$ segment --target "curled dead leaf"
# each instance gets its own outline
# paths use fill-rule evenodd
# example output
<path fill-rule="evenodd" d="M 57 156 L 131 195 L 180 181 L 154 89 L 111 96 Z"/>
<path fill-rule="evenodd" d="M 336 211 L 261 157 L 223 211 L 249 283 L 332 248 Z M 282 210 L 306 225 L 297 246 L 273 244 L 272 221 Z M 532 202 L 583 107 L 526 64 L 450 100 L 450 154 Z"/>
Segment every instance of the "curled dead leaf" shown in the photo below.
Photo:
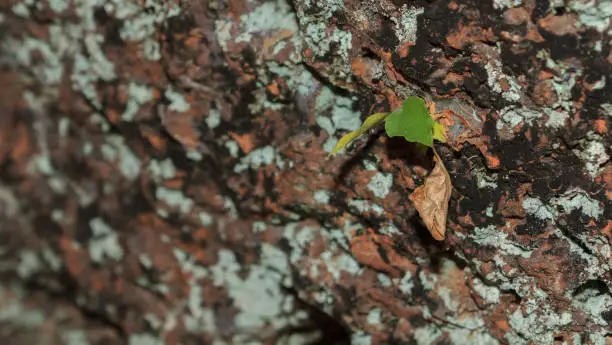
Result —
<path fill-rule="evenodd" d="M 441 241 L 445 237 L 447 214 L 448 216 L 448 206 L 451 194 L 452 188 L 450 177 L 442 161 L 434 148 L 434 161 L 435 165 L 432 171 L 425 180 L 424 185 L 418 187 L 410 196 L 410 200 L 412 200 L 421 218 L 434 239 Z"/>

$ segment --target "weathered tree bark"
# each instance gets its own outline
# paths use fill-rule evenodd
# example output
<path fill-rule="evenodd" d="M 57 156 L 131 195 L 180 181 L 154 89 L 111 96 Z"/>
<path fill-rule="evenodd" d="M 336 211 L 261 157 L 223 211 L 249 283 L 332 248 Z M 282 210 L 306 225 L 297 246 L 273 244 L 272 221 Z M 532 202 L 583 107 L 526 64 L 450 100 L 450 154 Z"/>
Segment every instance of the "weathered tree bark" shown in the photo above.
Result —
<path fill-rule="evenodd" d="M 0 119 L 0 344 L 612 344 L 612 181 L 610 121 L 612 114 L 612 3 L 606 0 L 526 1 L 277 0 L 7 0 L 0 3 L 1 66 Z M 408 198 L 431 170 L 431 157 L 402 140 L 387 139 L 380 130 L 356 141 L 345 154 L 326 158 L 337 139 L 372 113 L 394 109 L 411 94 L 434 101 L 451 140 L 436 145 L 453 181 L 445 241 L 433 241 Z"/>

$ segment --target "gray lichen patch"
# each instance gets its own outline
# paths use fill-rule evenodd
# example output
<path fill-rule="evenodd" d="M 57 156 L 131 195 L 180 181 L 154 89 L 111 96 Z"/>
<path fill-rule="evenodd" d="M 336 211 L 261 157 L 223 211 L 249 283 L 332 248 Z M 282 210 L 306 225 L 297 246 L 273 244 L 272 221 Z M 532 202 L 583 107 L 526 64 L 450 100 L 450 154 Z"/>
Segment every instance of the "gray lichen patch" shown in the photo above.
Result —
<path fill-rule="evenodd" d="M 328 272 L 332 275 L 333 279 L 337 280 L 341 279 L 341 275 L 344 271 L 350 275 L 359 275 L 363 270 L 357 261 L 351 255 L 345 254 L 341 254 L 336 256 L 332 256 L 332 252 L 326 251 L 321 254 L 322 263 L 326 266 Z"/>
<path fill-rule="evenodd" d="M 155 197 L 160 200 L 164 202 L 168 207 L 175 209 L 184 214 L 189 213 L 193 209 L 194 205 L 194 201 L 185 195 L 182 191 L 179 190 L 169 189 L 161 186 L 156 189 Z M 158 213 L 163 217 L 166 217 L 168 213 L 165 209 L 158 209 Z"/>
<path fill-rule="evenodd" d="M 501 292 L 498 287 L 486 285 L 482 280 L 478 278 L 474 278 L 472 284 L 475 292 L 479 294 L 485 301 L 487 303 L 491 304 L 495 304 L 499 303 L 500 297 Z"/>
<path fill-rule="evenodd" d="M 382 313 L 381 309 L 377 308 L 374 308 L 368 313 L 367 320 L 369 324 L 376 325 L 380 325 L 382 322 Z"/>
<path fill-rule="evenodd" d="M 128 94 L 129 98 L 124 111 L 122 115 L 122 119 L 129 122 L 133 121 L 137 113 L 141 106 L 153 100 L 153 90 L 148 86 L 139 84 L 135 82 L 131 82 L 128 87 Z"/>
<path fill-rule="evenodd" d="M 284 292 L 282 286 L 291 287 L 292 283 L 287 263 L 288 259 L 283 252 L 266 243 L 262 248 L 260 264 L 248 266 L 248 274 L 244 278 L 238 273 L 243 269 L 237 262 L 235 256 L 232 252 L 225 250 L 219 251 L 219 262 L 209 269 L 214 285 L 225 287 L 233 301 L 235 307 L 239 308 L 240 312 L 234 319 L 235 326 L 244 332 L 260 329 L 266 324 L 271 326 L 275 329 L 281 329 L 287 326 L 299 324 L 307 316 L 303 313 L 297 313 L 290 317 L 295 307 L 294 298 Z"/>
<path fill-rule="evenodd" d="M 431 324 L 423 327 L 416 328 L 414 331 L 414 338 L 418 345 L 427 345 L 436 343 L 438 339 L 442 336 L 442 331 L 435 325 Z"/>
<path fill-rule="evenodd" d="M 23 327 L 37 327 L 43 324 L 46 320 L 46 316 L 41 311 L 28 309 L 24 304 L 23 298 L 24 296 L 24 292 L 5 285 L 0 285 L 0 321 L 4 324 L 12 324 Z"/>
<path fill-rule="evenodd" d="M 330 152 L 336 144 L 338 139 L 334 135 L 337 130 L 342 130 L 353 131 L 358 129 L 361 125 L 360 113 L 353 110 L 355 99 L 335 94 L 329 87 L 324 87 L 320 92 L 316 98 L 315 107 L 317 114 L 316 121 L 319 126 L 327 132 L 330 136 L 327 141 L 323 146 L 326 152 Z"/>
<path fill-rule="evenodd" d="M 574 109 L 572 94 L 572 90 L 575 86 L 577 82 L 583 75 L 583 67 L 573 59 L 557 61 L 551 58 L 549 50 L 540 50 L 537 55 L 537 56 L 546 66 L 549 69 L 556 72 L 552 79 L 552 88 L 556 97 L 556 102 L 552 104 L 551 109 L 564 113 L 568 112 L 571 113 Z"/>
<path fill-rule="evenodd" d="M 411 294 L 414 287 L 415 283 L 413 275 L 410 271 L 405 271 L 401 279 L 397 280 L 397 286 L 399 291 L 404 294 L 409 295 Z M 391 286 L 391 280 L 387 281 L 388 277 L 379 275 L 379 280 L 383 286 Z"/>
<path fill-rule="evenodd" d="M 89 253 L 92 261 L 99 264 L 103 263 L 107 259 L 116 260 L 120 260 L 123 258 L 124 252 L 119 240 L 117 233 L 107 224 L 100 218 L 94 218 L 89 223 L 92 234 L 92 236 L 89 242 Z"/>
<path fill-rule="evenodd" d="M 497 9 L 502 10 L 508 8 L 510 8 L 520 6 L 523 2 L 523 0 L 494 0 L 493 3 L 493 7 Z"/>
<path fill-rule="evenodd" d="M 570 1 L 568 7 L 579 14 L 580 23 L 585 26 L 593 28 L 599 32 L 603 32 L 610 27 L 612 15 L 612 4 L 608 1 Z"/>
<path fill-rule="evenodd" d="M 558 213 L 556 209 L 546 204 L 537 198 L 525 197 L 523 201 L 522 205 L 527 214 L 532 215 L 538 219 L 543 220 L 549 220 L 553 221 L 557 219 Z"/>
<path fill-rule="evenodd" d="M 370 203 L 369 201 L 365 200 L 360 200 L 352 199 L 348 201 L 348 205 L 351 207 L 355 207 L 359 213 L 372 212 L 377 215 L 382 215 L 384 212 L 384 208 L 377 204 Z"/>
<path fill-rule="evenodd" d="M 508 238 L 508 234 L 497 226 L 491 225 L 486 227 L 477 227 L 470 236 L 474 241 L 481 245 L 488 245 L 499 249 L 502 254 L 518 256 L 525 258 L 529 258 L 532 254 L 533 251 L 524 248 Z"/>
<path fill-rule="evenodd" d="M 242 158 L 239 163 L 234 166 L 234 172 L 239 173 L 243 172 L 250 168 L 252 169 L 256 169 L 262 166 L 268 165 L 274 163 L 279 169 L 283 169 L 286 163 L 279 154 L 276 148 L 269 145 L 264 147 L 259 148 L 252 151 L 246 156 Z"/>
<path fill-rule="evenodd" d="M 389 193 L 393 184 L 393 176 L 390 174 L 380 173 L 376 173 L 371 179 L 367 187 L 373 193 L 375 197 L 380 198 L 385 198 Z"/>
<path fill-rule="evenodd" d="M 336 28 L 330 33 L 328 32 L 326 24 L 321 22 L 313 22 L 307 24 L 304 34 L 306 45 L 313 50 L 314 54 L 319 57 L 325 56 L 327 54 L 331 51 L 331 44 L 336 42 L 338 48 L 334 53 L 343 59 L 343 61 L 348 61 L 349 51 L 352 47 L 352 32 L 340 30 Z"/>
<path fill-rule="evenodd" d="M 604 144 L 604 138 L 600 135 L 590 132 L 589 132 L 584 140 L 582 140 L 579 148 L 574 149 L 573 151 L 585 164 L 585 169 L 591 177 L 595 178 L 600 174 L 603 169 L 603 165 L 609 161 L 610 157 L 607 152 L 606 146 Z"/>
<path fill-rule="evenodd" d="M 302 0 L 298 2 L 302 2 L 306 10 L 313 11 L 317 11 L 316 16 L 320 17 L 325 20 L 330 19 L 336 12 L 344 7 L 344 0 Z"/>
<path fill-rule="evenodd" d="M 408 7 L 408 5 L 403 5 L 401 9 L 401 14 L 399 18 L 394 17 L 390 19 L 395 23 L 395 34 L 400 43 L 400 45 L 405 42 L 410 42 L 414 43 L 417 39 L 417 17 L 424 12 L 424 8 L 420 7 L 415 8 L 413 7 Z"/>
<path fill-rule="evenodd" d="M 191 108 L 190 105 L 182 94 L 176 91 L 171 87 L 166 89 L 164 94 L 166 98 L 171 102 L 168 108 L 170 111 L 179 112 L 187 112 Z"/>
<path fill-rule="evenodd" d="M 493 173 L 489 174 L 483 169 L 475 169 L 472 174 L 472 175 L 476 177 L 477 185 L 479 189 L 483 189 L 487 188 L 492 189 L 496 189 L 498 186 L 497 179 L 498 181 L 498 174 Z"/>
<path fill-rule="evenodd" d="M 350 52 L 353 46 L 353 37 L 351 31 L 342 30 L 335 26 L 330 27 L 331 22 L 328 19 L 336 12 L 342 9 L 343 5 L 343 0 L 303 0 L 296 3 L 297 15 L 303 40 L 304 46 L 310 49 L 315 59 L 330 56 L 333 60 L 333 67 L 330 71 L 329 77 L 334 78 L 349 79 L 352 77 L 350 63 Z"/>
<path fill-rule="evenodd" d="M 141 163 L 139 158 L 134 153 L 125 143 L 125 138 L 117 135 L 112 135 L 107 137 L 107 143 L 104 143 L 101 148 L 102 154 L 105 160 L 118 163 L 120 172 L 129 180 L 132 181 L 136 179 L 140 174 L 140 167 Z"/>
<path fill-rule="evenodd" d="M 512 127 L 516 126 L 523 123 L 530 125 L 535 121 L 542 117 L 542 114 L 538 111 L 526 108 L 522 108 L 510 106 L 505 108 L 500 111 L 500 115 L 503 122 L 497 122 L 497 129 L 501 129 L 505 123 Z"/>
<path fill-rule="evenodd" d="M 166 344 L 164 340 L 147 333 L 140 333 L 138 334 L 134 334 L 130 335 L 129 340 L 129 345 L 164 345 Z"/>
<path fill-rule="evenodd" d="M 351 344 L 354 345 L 370 345 L 372 344 L 371 335 L 367 334 L 363 331 L 359 330 L 360 331 L 354 332 L 351 336 Z"/>
<path fill-rule="evenodd" d="M 263 34 L 267 32 L 278 30 L 289 30 L 293 32 L 298 32 L 298 26 L 291 8 L 288 2 L 284 0 L 278 0 L 276 1 L 266 2 L 256 8 L 248 13 L 240 17 L 241 28 L 240 33 L 235 39 L 238 42 L 248 42 L 252 40 L 254 34 L 258 33 Z"/>
<path fill-rule="evenodd" d="M 603 103 L 605 104 L 601 104 L 600 106 L 603 111 L 604 114 L 608 117 L 612 117 L 612 103 Z"/>
<path fill-rule="evenodd" d="M 545 111 L 548 115 L 548 119 L 546 123 L 545 124 L 547 127 L 559 129 L 564 128 L 567 120 L 569 119 L 569 114 L 565 111 L 549 110 L 551 109 L 546 108 Z"/>
<path fill-rule="evenodd" d="M 79 329 L 72 329 L 66 331 L 62 333 L 61 337 L 63 341 L 64 341 L 66 345 L 89 345 L 88 336 L 85 330 Z"/>
<path fill-rule="evenodd" d="M 572 323 L 572 314 L 567 312 L 557 313 L 547 304 L 543 301 L 533 301 L 533 307 L 524 311 L 518 308 L 509 316 L 509 323 L 512 328 L 505 336 L 508 341 L 519 344 L 525 344 L 530 340 L 543 344 L 553 344 L 553 331 Z"/>
<path fill-rule="evenodd" d="M 329 191 L 323 190 L 318 190 L 317 192 L 316 190 L 313 196 L 313 197 L 316 202 L 322 204 L 328 204 L 330 200 L 331 196 L 331 194 Z"/>
<path fill-rule="evenodd" d="M 607 312 L 612 309 L 612 297 L 606 294 L 602 294 L 598 289 L 592 288 L 588 288 L 572 298 L 572 304 L 576 307 L 586 312 L 594 322 L 605 327 L 609 324 L 602 316 Z"/>
<path fill-rule="evenodd" d="M 157 160 L 150 160 L 147 170 L 149 176 L 157 182 L 160 182 L 164 180 L 173 178 L 176 173 L 176 169 L 171 159 Z"/>
<path fill-rule="evenodd" d="M 489 334 L 484 331 L 479 330 L 475 330 L 468 328 L 460 328 L 458 329 L 454 329 L 449 332 L 452 344 L 461 345 L 470 345 L 474 344 L 483 345 L 496 345 L 500 344 L 498 340 L 494 338 Z"/>
<path fill-rule="evenodd" d="M 32 276 L 42 269 L 42 264 L 36 252 L 29 250 L 24 250 L 19 253 L 19 263 L 16 268 L 16 271 L 19 276 L 24 279 L 30 278 Z"/>
<path fill-rule="evenodd" d="M 585 191 L 578 188 L 574 188 L 565 192 L 560 196 L 551 200 L 551 203 L 564 211 L 564 212 L 569 214 L 575 210 L 580 210 L 583 215 L 587 217 L 591 217 L 597 219 L 604 214 L 604 210 L 603 205 L 598 201 L 590 197 Z"/>
<path fill-rule="evenodd" d="M 220 112 L 216 109 L 211 109 L 208 114 L 205 121 L 206 125 L 211 129 L 214 129 L 218 127 L 221 123 L 221 116 Z M 232 152 L 231 149 L 230 152 Z"/>
<path fill-rule="evenodd" d="M 53 46 L 53 42 L 48 42 L 32 37 L 25 37 L 20 40 L 9 38 L 3 39 L 1 45 L 4 51 L 8 53 L 6 57 L 9 63 L 15 66 L 19 66 L 22 68 L 31 70 L 33 75 L 43 84 L 52 85 L 56 85 L 60 82 L 64 72 L 63 57 L 63 51 L 57 51 L 62 48 Z M 34 64 L 33 57 L 35 53 L 39 53 L 42 58 L 40 63 Z M 61 29 L 61 27 L 57 27 L 56 31 Z"/>
<path fill-rule="evenodd" d="M 584 190 L 578 188 L 574 188 L 566 191 L 558 197 L 553 198 L 545 202 L 537 198 L 528 197 L 524 197 L 522 205 L 527 214 L 531 215 L 541 220 L 547 220 L 556 222 L 560 212 L 569 214 L 575 210 L 580 210 L 582 215 L 586 217 L 598 219 L 604 213 L 603 205 L 598 201 L 590 197 Z"/>
<path fill-rule="evenodd" d="M 284 0 L 275 0 L 266 2 L 258 6 L 253 10 L 240 16 L 239 24 L 229 18 L 216 19 L 215 24 L 215 34 L 218 41 L 224 51 L 229 51 L 231 46 L 235 43 L 248 43 L 259 37 L 268 37 L 272 35 L 286 36 L 286 38 L 282 38 L 273 44 L 271 52 L 273 56 L 290 41 L 296 49 L 289 58 L 288 63 L 297 63 L 301 61 L 301 55 L 298 53 L 301 48 L 303 39 L 299 32 L 298 22 L 294 12 L 288 2 Z M 270 18 L 275 18 L 275 20 L 270 20 Z"/>
<path fill-rule="evenodd" d="M 74 91 L 81 94 L 96 107 L 100 106 L 99 100 L 95 85 L 99 81 L 111 81 L 117 78 L 114 65 L 108 58 L 102 47 L 104 36 L 97 32 L 98 28 L 95 18 L 95 11 L 101 10 L 116 19 L 123 20 L 119 35 L 125 40 L 143 41 L 143 52 L 146 58 L 156 60 L 160 58 L 159 45 L 154 38 L 156 27 L 171 17 L 180 13 L 177 4 L 151 0 L 145 1 L 142 6 L 133 2 L 118 0 L 106 1 L 74 1 L 76 20 L 64 21 L 61 16 L 56 16 L 48 26 L 49 40 L 45 41 L 32 37 L 25 36 L 18 40 L 12 39 L 3 41 L 3 48 L 10 53 L 11 61 L 26 70 L 31 71 L 41 85 L 57 87 L 65 72 L 64 61 L 72 60 L 72 71 L 70 78 Z M 49 2 L 49 8 L 59 14 L 68 10 L 68 2 L 57 0 Z M 14 11 L 24 16 L 29 16 L 28 7 L 34 4 L 29 0 L 15 4 Z M 31 56 L 35 52 L 42 54 L 42 59 L 34 63 Z"/>
<path fill-rule="evenodd" d="M 140 42 L 142 51 L 145 58 L 153 61 L 161 59 L 160 47 L 155 35 L 157 27 L 165 24 L 169 18 L 175 17 L 181 13 L 179 6 L 173 2 L 164 2 L 156 0 L 146 0 L 143 7 L 132 4 L 125 4 L 120 0 L 116 0 L 104 7 L 108 12 L 113 13 L 120 19 L 125 19 L 119 33 L 122 39 L 128 41 Z"/>
<path fill-rule="evenodd" d="M 503 73 L 501 59 L 492 59 L 484 66 L 487 73 L 487 82 L 490 88 L 497 93 L 499 93 L 506 101 L 516 103 L 522 98 L 521 86 L 516 82 L 514 78 Z M 501 84 L 502 82 L 510 86 L 507 90 L 503 90 Z"/>

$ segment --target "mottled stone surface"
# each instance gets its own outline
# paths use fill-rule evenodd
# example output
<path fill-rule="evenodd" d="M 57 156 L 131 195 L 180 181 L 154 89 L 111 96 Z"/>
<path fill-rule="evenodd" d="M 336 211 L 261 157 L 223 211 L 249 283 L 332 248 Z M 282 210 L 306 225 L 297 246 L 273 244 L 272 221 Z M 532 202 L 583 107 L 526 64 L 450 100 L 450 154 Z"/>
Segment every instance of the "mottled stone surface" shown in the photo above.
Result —
<path fill-rule="evenodd" d="M 612 113 L 612 3 L 606 0 L 526 1 L 277 0 L 8 0 L 0 2 L 0 276 L 0 344 L 420 344 L 612 344 L 612 179 L 610 122 Z M 326 158 L 338 139 L 372 112 L 394 109 L 410 94 L 435 101 L 451 140 L 437 146 L 453 180 L 446 240 L 434 242 L 420 221 L 408 197 L 431 170 L 431 156 L 400 140 L 388 139 L 378 130 L 356 141 L 345 154 Z"/>

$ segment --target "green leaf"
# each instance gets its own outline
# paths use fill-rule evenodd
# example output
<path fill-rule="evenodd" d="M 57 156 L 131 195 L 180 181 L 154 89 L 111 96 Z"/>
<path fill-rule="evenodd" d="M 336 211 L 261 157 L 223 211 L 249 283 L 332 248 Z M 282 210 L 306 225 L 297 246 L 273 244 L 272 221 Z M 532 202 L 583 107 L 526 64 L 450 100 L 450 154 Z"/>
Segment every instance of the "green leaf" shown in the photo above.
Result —
<path fill-rule="evenodd" d="M 386 118 L 385 127 L 388 137 L 403 136 L 407 141 L 420 143 L 429 147 L 433 147 L 434 129 L 434 121 L 429 114 L 425 105 L 425 101 L 419 97 L 413 96 L 406 99 L 403 103 L 402 107 L 392 113 Z"/>
<path fill-rule="evenodd" d="M 363 123 L 361 127 L 357 130 L 349 133 L 340 138 L 338 142 L 334 148 L 329 155 L 333 155 L 345 147 L 353 140 L 364 133 L 368 130 L 384 121 L 390 113 L 376 113 L 369 116 Z"/>

